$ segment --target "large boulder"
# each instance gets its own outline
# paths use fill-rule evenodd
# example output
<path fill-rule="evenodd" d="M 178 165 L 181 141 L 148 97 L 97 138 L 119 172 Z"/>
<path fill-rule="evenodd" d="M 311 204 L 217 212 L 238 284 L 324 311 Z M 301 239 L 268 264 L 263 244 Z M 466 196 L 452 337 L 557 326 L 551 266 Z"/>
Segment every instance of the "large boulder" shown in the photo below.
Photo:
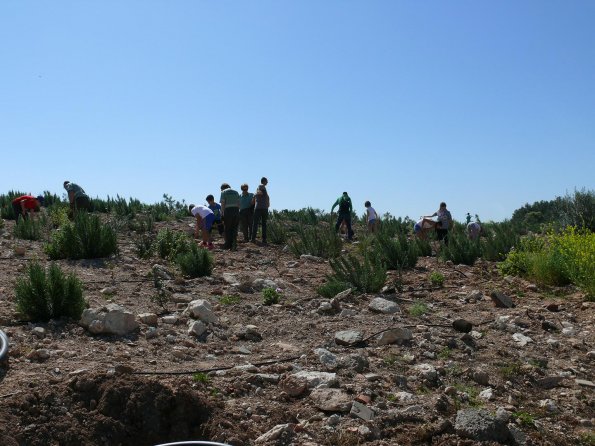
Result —
<path fill-rule="evenodd" d="M 84 310 L 80 322 L 80 324 L 94 334 L 107 334 L 124 335 L 137 329 L 139 325 L 133 313 L 116 304 L 110 304 L 104 307 Z"/>

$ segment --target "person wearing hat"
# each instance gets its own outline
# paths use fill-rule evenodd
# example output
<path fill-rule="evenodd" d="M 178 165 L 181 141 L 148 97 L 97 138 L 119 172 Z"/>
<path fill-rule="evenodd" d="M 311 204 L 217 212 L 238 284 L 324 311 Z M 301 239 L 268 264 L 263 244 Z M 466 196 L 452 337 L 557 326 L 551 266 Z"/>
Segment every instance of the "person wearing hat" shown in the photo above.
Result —
<path fill-rule="evenodd" d="M 44 201 L 44 197 L 40 195 L 36 197 L 29 195 L 24 195 L 17 197 L 12 200 L 12 206 L 16 221 L 20 215 L 23 219 L 27 219 L 29 214 L 32 215 L 34 211 L 39 209 L 43 205 Z"/>
<path fill-rule="evenodd" d="M 68 197 L 70 205 L 71 213 L 73 213 L 78 210 L 84 210 L 88 211 L 90 208 L 90 200 L 88 196 L 82 188 L 78 184 L 68 181 L 64 181 L 63 185 L 68 194 Z"/>

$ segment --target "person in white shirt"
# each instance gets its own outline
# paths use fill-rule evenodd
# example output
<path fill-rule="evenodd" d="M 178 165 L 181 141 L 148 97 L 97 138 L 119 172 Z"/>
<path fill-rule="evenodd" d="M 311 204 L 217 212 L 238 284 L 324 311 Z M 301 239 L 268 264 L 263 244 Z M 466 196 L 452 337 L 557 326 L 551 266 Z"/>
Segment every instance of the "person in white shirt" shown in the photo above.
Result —
<path fill-rule="evenodd" d="M 367 227 L 369 232 L 375 232 L 378 225 L 379 220 L 378 215 L 374 208 L 371 205 L 370 201 L 366 201 L 365 203 L 366 211 Z"/>
<path fill-rule="evenodd" d="M 214 212 L 208 207 L 200 205 L 196 206 L 192 203 L 189 207 L 190 212 L 196 219 L 194 237 L 198 239 L 199 233 L 199 228 L 202 232 L 202 246 L 212 250 L 214 246 L 211 239 L 210 232 L 212 226 L 215 220 Z"/>

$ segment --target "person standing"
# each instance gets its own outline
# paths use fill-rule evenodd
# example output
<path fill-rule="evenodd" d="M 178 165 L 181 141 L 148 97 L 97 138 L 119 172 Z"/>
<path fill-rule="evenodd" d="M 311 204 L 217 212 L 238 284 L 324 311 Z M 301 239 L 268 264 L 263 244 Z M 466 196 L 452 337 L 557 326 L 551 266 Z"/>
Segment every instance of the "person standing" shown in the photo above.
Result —
<path fill-rule="evenodd" d="M 441 202 L 438 211 L 431 215 L 426 217 L 430 218 L 438 216 L 438 220 L 436 228 L 437 236 L 438 240 L 443 240 L 446 246 L 448 243 L 448 232 L 452 224 L 452 218 L 451 213 L 447 210 L 447 206 L 445 202 Z"/>
<path fill-rule="evenodd" d="M 237 249 L 237 235 L 239 223 L 239 214 L 240 196 L 238 192 L 230 187 L 226 182 L 221 185 L 221 194 L 220 199 L 221 209 L 221 213 L 224 225 L 224 249 L 235 250 Z"/>
<path fill-rule="evenodd" d="M 18 223 L 19 216 L 20 217 L 25 220 L 31 215 L 32 216 L 34 211 L 42 206 L 44 202 L 44 197 L 40 195 L 41 196 L 34 197 L 30 195 L 23 195 L 13 199 L 11 202 L 12 208 L 14 213 L 15 219 Z"/>
<path fill-rule="evenodd" d="M 376 228 L 379 220 L 378 215 L 374 208 L 371 205 L 370 201 L 366 201 L 365 203 L 366 211 L 367 227 L 369 232 L 373 233 L 376 232 Z"/>
<path fill-rule="evenodd" d="M 352 229 L 351 223 L 352 203 L 350 198 L 347 192 L 343 192 L 343 193 L 335 202 L 332 206 L 331 211 L 332 215 L 334 208 L 338 206 L 338 216 L 337 221 L 335 225 L 335 229 L 337 232 L 344 221 L 347 227 L 347 232 L 348 240 L 352 240 L 354 233 Z"/>
<path fill-rule="evenodd" d="M 267 228 L 268 212 L 270 205 L 270 199 L 266 188 L 268 181 L 266 177 L 261 177 L 261 183 L 258 187 L 253 199 L 255 205 L 253 219 L 253 224 L 251 236 L 251 241 L 255 243 L 259 225 L 262 221 L 262 240 L 263 244 L 267 244 Z"/>
<path fill-rule="evenodd" d="M 85 192 L 82 187 L 75 183 L 68 181 L 64 181 L 63 186 L 67 192 L 70 205 L 71 214 L 74 214 L 76 211 L 81 210 L 90 211 L 90 201 L 89 197 Z"/>
<path fill-rule="evenodd" d="M 249 192 L 248 191 L 249 187 L 246 183 L 241 185 L 240 204 L 240 214 L 239 218 L 240 224 L 240 229 L 243 234 L 244 241 L 247 242 L 251 240 L 252 228 L 253 223 L 254 205 L 253 200 L 254 194 Z"/>

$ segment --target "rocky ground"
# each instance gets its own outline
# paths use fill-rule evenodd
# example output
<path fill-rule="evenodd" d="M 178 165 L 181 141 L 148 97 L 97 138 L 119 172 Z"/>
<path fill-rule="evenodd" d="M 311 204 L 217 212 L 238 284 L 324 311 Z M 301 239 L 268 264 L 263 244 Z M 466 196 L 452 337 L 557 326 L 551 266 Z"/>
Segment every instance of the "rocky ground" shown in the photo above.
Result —
<path fill-rule="evenodd" d="M 329 263 L 316 258 L 296 258 L 280 246 L 240 244 L 237 252 L 214 250 L 216 266 L 211 277 L 188 280 L 178 276 L 172 266 L 159 259 L 139 260 L 129 234 L 120 236 L 120 255 L 112 259 L 58 262 L 63 269 L 75 272 L 83 282 L 90 309 L 80 323 L 59 320 L 44 324 L 22 322 L 14 309 L 14 284 L 32 258 L 45 259 L 41 243 L 12 240 L 12 222 L 6 222 L 0 249 L 0 326 L 10 338 L 10 357 L 0 368 L 0 445 L 151 445 L 185 439 L 205 439 L 236 445 L 266 444 L 277 445 L 468 445 L 477 444 L 564 445 L 595 445 L 594 307 L 576 289 L 543 290 L 518 278 L 500 277 L 494 263 L 479 262 L 473 267 L 445 264 L 434 258 L 421 258 L 416 268 L 403 274 L 402 286 L 394 287 L 396 273 L 389 276 L 384 292 L 374 296 L 344 292 L 330 301 L 319 297 L 315 291 L 330 271 Z M 157 263 L 169 301 L 163 307 L 156 303 L 152 271 Z M 280 304 L 264 306 L 261 290 L 264 286 L 282 289 Z M 445 275 L 444 287 L 432 288 L 428 276 L 435 270 Z M 162 224 L 186 231 L 190 221 Z M 15 254 L 15 245 L 26 248 L 23 256 Z"/>

